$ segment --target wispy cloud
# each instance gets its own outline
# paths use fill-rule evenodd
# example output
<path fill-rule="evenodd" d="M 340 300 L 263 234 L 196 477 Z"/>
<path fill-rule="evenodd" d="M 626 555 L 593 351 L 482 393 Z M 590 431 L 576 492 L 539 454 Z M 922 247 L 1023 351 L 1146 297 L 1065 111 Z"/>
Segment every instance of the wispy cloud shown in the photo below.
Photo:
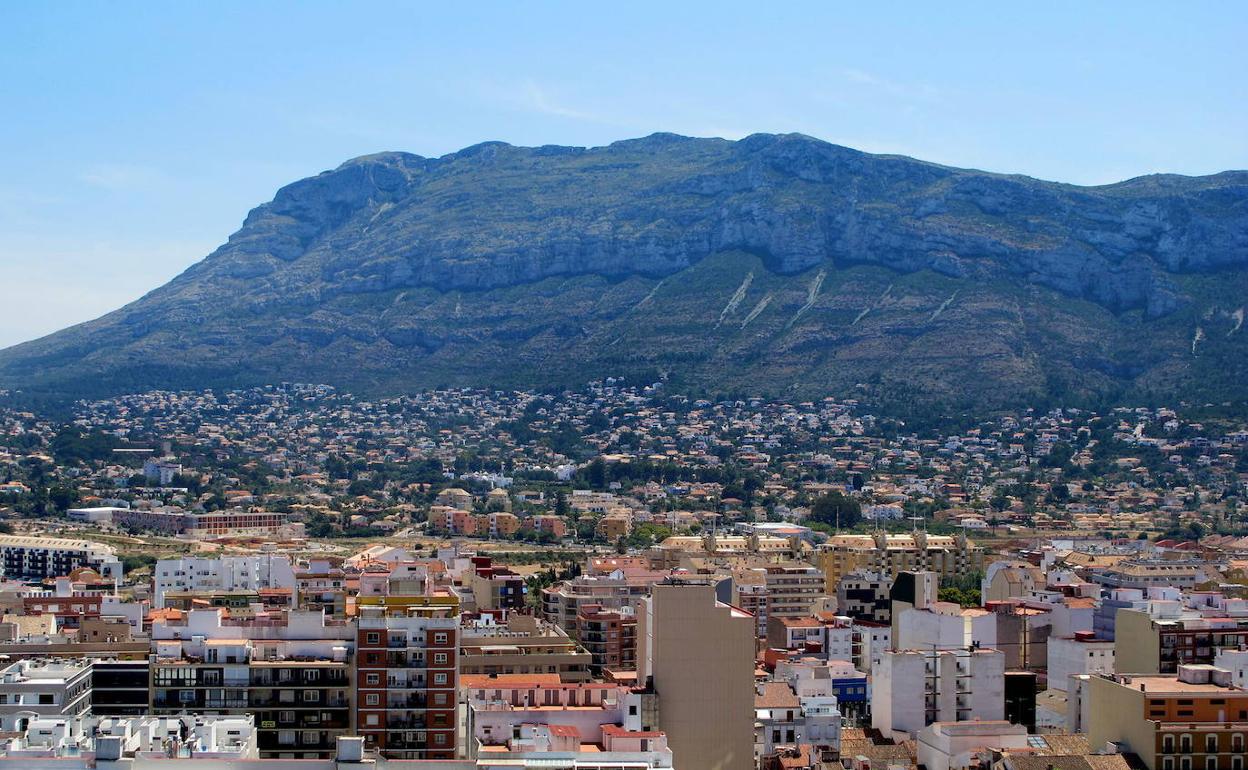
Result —
<path fill-rule="evenodd" d="M 612 123 L 614 122 L 599 115 L 562 104 L 557 101 L 549 94 L 547 90 L 531 78 L 526 78 L 521 85 L 519 102 L 525 107 L 531 111 L 543 114 L 577 120 L 601 123 Z"/>
<path fill-rule="evenodd" d="M 854 68 L 843 68 L 839 73 L 842 79 L 851 84 L 859 85 L 882 91 L 894 96 L 932 102 L 937 101 L 942 97 L 939 89 L 924 83 L 914 82 L 902 82 L 890 79 L 868 71 Z"/>

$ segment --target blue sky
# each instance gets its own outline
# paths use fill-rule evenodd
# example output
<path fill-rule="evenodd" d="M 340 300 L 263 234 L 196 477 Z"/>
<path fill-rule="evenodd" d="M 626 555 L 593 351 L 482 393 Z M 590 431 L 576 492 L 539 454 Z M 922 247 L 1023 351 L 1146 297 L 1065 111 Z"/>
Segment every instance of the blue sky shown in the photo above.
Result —
<path fill-rule="evenodd" d="M 436 156 L 483 140 L 590 145 L 661 131 L 736 138 L 755 132 L 800 132 L 869 151 L 901 153 L 952 164 L 1094 185 L 1158 171 L 1200 174 L 1248 166 L 1248 3 L 1220 3 L 940 3 L 717 3 L 497 3 L 499 4 L 8 2 L 0 9 L 0 348 L 97 316 L 155 288 L 212 250 L 280 186 L 362 154 L 391 149 Z"/>

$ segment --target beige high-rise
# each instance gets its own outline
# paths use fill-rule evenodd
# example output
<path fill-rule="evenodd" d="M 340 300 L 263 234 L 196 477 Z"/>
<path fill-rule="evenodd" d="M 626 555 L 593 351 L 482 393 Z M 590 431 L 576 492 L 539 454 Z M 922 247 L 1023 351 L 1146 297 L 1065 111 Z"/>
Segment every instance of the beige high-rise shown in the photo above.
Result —
<path fill-rule="evenodd" d="M 714 587 L 700 584 L 656 584 L 650 597 L 643 601 L 638 620 L 638 683 L 651 682 L 657 699 L 658 729 L 666 732 L 676 765 L 684 770 L 749 770 L 755 766 L 753 753 L 755 624 L 752 615 L 716 601 Z"/>

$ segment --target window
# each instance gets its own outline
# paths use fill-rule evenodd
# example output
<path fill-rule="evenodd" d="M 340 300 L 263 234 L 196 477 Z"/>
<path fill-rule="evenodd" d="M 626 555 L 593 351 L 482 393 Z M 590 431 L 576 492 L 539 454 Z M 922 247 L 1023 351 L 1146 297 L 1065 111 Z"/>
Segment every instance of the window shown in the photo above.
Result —
<path fill-rule="evenodd" d="M 1211 734 L 1206 736 L 1206 753 L 1218 753 L 1218 741 L 1216 735 Z"/>
<path fill-rule="evenodd" d="M 320 701 L 320 691 L 314 690 L 305 690 L 303 693 L 303 700 L 305 703 L 318 702 Z"/>
<path fill-rule="evenodd" d="M 1163 757 L 1162 770 L 1174 770 L 1174 758 L 1169 756 Z"/>
<path fill-rule="evenodd" d="M 447 684 L 448 678 L 446 673 L 435 673 L 433 677 L 433 681 L 435 685 L 443 685 Z"/>
<path fill-rule="evenodd" d="M 366 705 L 379 705 L 379 694 L 375 693 L 367 693 L 365 699 Z"/>
<path fill-rule="evenodd" d="M 373 645 L 380 644 L 380 632 L 369 632 L 366 636 L 366 644 Z"/>
<path fill-rule="evenodd" d="M 1163 735 L 1163 753 L 1174 753 L 1174 735 Z"/>
<path fill-rule="evenodd" d="M 448 634 L 445 632 L 436 632 L 434 635 L 434 644 L 446 644 L 448 641 Z"/>
<path fill-rule="evenodd" d="M 447 694 L 439 692 L 434 695 L 434 701 L 435 705 L 441 706 L 446 705 L 447 701 Z"/>
<path fill-rule="evenodd" d="M 279 711 L 279 723 L 288 724 L 295 722 L 295 712 L 289 710 Z"/>
<path fill-rule="evenodd" d="M 1208 756 L 1206 759 L 1206 770 L 1217 770 L 1218 761 L 1216 756 Z"/>
<path fill-rule="evenodd" d="M 371 685 L 379 685 L 380 681 L 380 674 L 376 673 L 367 673 L 366 676 L 366 684 Z"/>
<path fill-rule="evenodd" d="M 365 721 L 366 725 L 370 726 L 374 726 L 378 725 L 379 721 L 378 714 L 371 713 L 366 716 Z"/>
<path fill-rule="evenodd" d="M 294 745 L 296 738 L 295 730 L 280 730 L 278 733 L 278 743 L 282 745 Z"/>
<path fill-rule="evenodd" d="M 434 656 L 434 661 L 435 665 L 445 665 L 448 661 L 448 657 L 447 653 L 436 653 Z"/>
<path fill-rule="evenodd" d="M 435 744 L 440 745 L 445 745 L 447 741 L 447 737 L 444 733 L 439 733 L 434 736 L 434 740 Z"/>
<path fill-rule="evenodd" d="M 54 698 L 52 694 L 48 693 L 40 693 L 39 696 L 39 705 L 50 705 L 54 703 Z"/>

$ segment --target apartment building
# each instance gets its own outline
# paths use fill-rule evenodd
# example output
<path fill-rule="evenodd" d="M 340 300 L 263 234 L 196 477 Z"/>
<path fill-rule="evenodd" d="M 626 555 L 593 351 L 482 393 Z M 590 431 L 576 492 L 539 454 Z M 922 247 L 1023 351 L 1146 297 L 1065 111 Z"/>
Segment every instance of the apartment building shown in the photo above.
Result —
<path fill-rule="evenodd" d="M 627 607 L 636 610 L 641 600 L 649 595 L 651 586 L 667 577 L 670 573 L 663 571 L 629 570 L 618 570 L 606 575 L 583 575 L 542 590 L 542 615 L 547 620 L 569 630 L 575 627 L 576 619 L 584 606 L 593 605 L 604 610 L 616 610 Z"/>
<path fill-rule="evenodd" d="M 328 560 L 322 559 L 313 559 L 294 567 L 295 595 L 298 608 L 308 610 L 323 610 L 326 614 L 339 619 L 345 618 L 348 594 L 352 587 L 345 571 Z M 358 588 L 358 582 L 354 587 Z"/>
<path fill-rule="evenodd" d="M 1177 673 L 1179 666 L 1190 664 L 1212 664 L 1219 651 L 1241 649 L 1248 645 L 1248 617 L 1208 617 L 1184 614 L 1157 617 L 1149 611 L 1123 608 L 1118 611 L 1116 619 L 1115 653 L 1115 670 L 1124 674 Z"/>
<path fill-rule="evenodd" d="M 715 587 L 709 584 L 673 581 L 653 586 L 652 595 L 643 601 L 638 616 L 638 680 L 656 700 L 658 725 L 642 725 L 642 729 L 662 729 L 681 767 L 687 770 L 749 770 L 755 766 L 753 752 L 754 699 L 753 676 L 756 637 L 754 619 L 745 612 L 717 601 Z"/>
<path fill-rule="evenodd" d="M 937 573 L 940 579 L 964 576 L 983 569 L 985 561 L 984 549 L 971 543 L 963 533 L 953 536 L 930 535 L 924 532 L 915 532 L 908 534 L 888 534 L 878 532 L 871 535 L 842 534 L 831 537 L 814 556 L 814 563 L 825 575 L 825 592 L 833 596 L 841 579 L 850 573 L 864 571 L 895 577 L 901 571 L 931 571 Z"/>
<path fill-rule="evenodd" d="M 605 670 L 626 671 L 636 670 L 637 640 L 637 619 L 630 607 L 617 610 L 605 610 L 597 605 L 585 605 L 577 616 L 574 635 L 591 657 L 589 667 L 592 678 L 600 678 Z"/>
<path fill-rule="evenodd" d="M 799 563 L 788 563 L 758 567 L 749 567 L 735 570 L 733 576 L 736 592 L 736 605 L 755 616 L 757 626 L 757 635 L 761 638 L 767 635 L 771 618 L 798 619 L 808 617 L 823 604 L 825 583 L 823 573 L 811 565 Z"/>
<path fill-rule="evenodd" d="M 873 671 L 871 696 L 872 726 L 885 734 L 905 733 L 912 737 L 927 725 L 937 722 L 965 721 L 974 719 L 1000 720 L 1005 718 L 1005 656 L 1001 651 L 990 649 L 961 649 L 936 651 L 908 650 L 887 651 Z"/>
<path fill-rule="evenodd" d="M 30 659 L 13 662 L 0 671 L 0 730 L 10 732 L 23 732 L 31 721 L 43 717 L 73 717 L 89 713 L 91 702 L 91 662 L 82 660 Z"/>
<path fill-rule="evenodd" d="M 460 673 L 465 674 L 485 675 L 498 674 L 557 674 L 565 682 L 587 681 L 590 677 L 591 655 L 561 627 L 529 615 L 510 613 L 501 624 L 489 615 L 463 623 L 460 638 Z"/>
<path fill-rule="evenodd" d="M 456 699 L 459 631 L 458 620 L 452 615 L 433 612 L 414 612 L 405 616 L 386 613 L 381 607 L 363 607 L 358 621 L 355 723 L 367 746 L 392 759 L 454 759 L 457 743 Z"/>
<path fill-rule="evenodd" d="M 235 618 L 222 609 L 188 611 L 179 619 L 160 620 L 151 626 L 152 668 L 151 713 L 155 715 L 187 713 L 211 715 L 256 714 L 258 747 L 262 757 L 304 759 L 333 756 L 337 737 L 352 734 L 354 726 L 352 656 L 356 640 L 355 624 L 325 619 L 323 613 L 288 611 Z"/>
<path fill-rule="evenodd" d="M 0 535 L 0 564 L 3 570 L 2 577 L 14 580 L 36 580 L 66 576 L 80 567 L 89 567 L 105 578 L 115 582 L 120 580 L 122 573 L 122 565 L 112 546 L 82 540 L 18 535 Z"/>
<path fill-rule="evenodd" d="M 148 713 L 150 696 L 151 666 L 146 657 L 142 660 L 98 659 L 91 662 L 91 714 L 95 716 L 142 716 Z"/>
<path fill-rule="evenodd" d="M 526 737 L 518 734 L 525 725 L 540 725 L 555 728 L 554 736 L 572 738 L 573 751 L 580 751 L 583 744 L 603 748 L 613 739 L 631 733 L 644 743 L 638 750 L 662 752 L 667 740 L 661 733 L 640 730 L 640 707 L 642 696 L 623 686 L 604 682 L 563 683 L 551 675 L 517 675 L 487 676 L 465 675 L 461 681 L 466 708 L 468 739 L 467 756 L 474 759 L 501 746 L 514 747 Z"/>
<path fill-rule="evenodd" d="M 290 522 L 288 515 L 284 513 L 235 509 L 207 512 L 194 512 L 175 509 L 133 509 L 114 509 L 111 518 L 113 524 L 126 530 L 184 536 L 200 539 L 219 537 L 293 537 L 302 535 L 304 525 Z"/>
<path fill-rule="evenodd" d="M 1184 664 L 1175 675 L 1143 675 L 1089 676 L 1083 683 L 1086 702 L 1086 729 L 1092 746 L 1104 746 L 1111 742 L 1138 756 L 1148 770 L 1244 770 L 1248 753 L 1248 691 L 1232 686 L 1230 672 L 1213 666 Z"/>
<path fill-rule="evenodd" d="M 472 557 L 472 567 L 468 578 L 477 610 L 510 610 L 523 608 L 526 604 L 527 588 L 523 576 L 506 567 L 493 565 L 490 557 Z"/>
<path fill-rule="evenodd" d="M 867 572 L 855 572 L 842 577 L 837 584 L 835 594 L 837 601 L 836 609 L 838 614 L 861 620 L 887 624 L 891 622 L 891 608 L 890 591 L 892 584 L 892 578 L 882 574 Z"/>
<path fill-rule="evenodd" d="M 293 600 L 297 601 L 295 594 L 297 587 L 294 570 L 288 557 L 275 553 L 255 556 L 227 556 L 212 558 L 190 557 L 158 560 L 153 571 L 153 607 L 158 609 L 166 606 L 167 594 L 174 593 L 256 591 L 263 589 L 281 589 L 290 591 Z"/>
<path fill-rule="evenodd" d="M 771 648 L 790 650 L 801 650 L 819 654 L 826 659 L 850 661 L 854 656 L 854 640 L 855 636 L 852 619 L 826 613 L 797 618 L 772 617 L 769 621 L 766 643 Z"/>
<path fill-rule="evenodd" d="M 755 701 L 755 735 L 756 753 L 766 756 L 782 746 L 794 747 L 804 744 L 820 746 L 835 753 L 839 752 L 842 717 L 835 697 L 828 695 L 811 695 L 799 696 L 787 682 L 768 682 L 757 685 Z"/>
<path fill-rule="evenodd" d="M 1047 648 L 1047 663 L 1048 685 L 1050 689 L 1065 692 L 1071 676 L 1090 674 L 1111 674 L 1115 672 L 1114 641 L 1096 639 L 1091 632 L 1080 632 L 1070 638 L 1049 638 Z"/>

